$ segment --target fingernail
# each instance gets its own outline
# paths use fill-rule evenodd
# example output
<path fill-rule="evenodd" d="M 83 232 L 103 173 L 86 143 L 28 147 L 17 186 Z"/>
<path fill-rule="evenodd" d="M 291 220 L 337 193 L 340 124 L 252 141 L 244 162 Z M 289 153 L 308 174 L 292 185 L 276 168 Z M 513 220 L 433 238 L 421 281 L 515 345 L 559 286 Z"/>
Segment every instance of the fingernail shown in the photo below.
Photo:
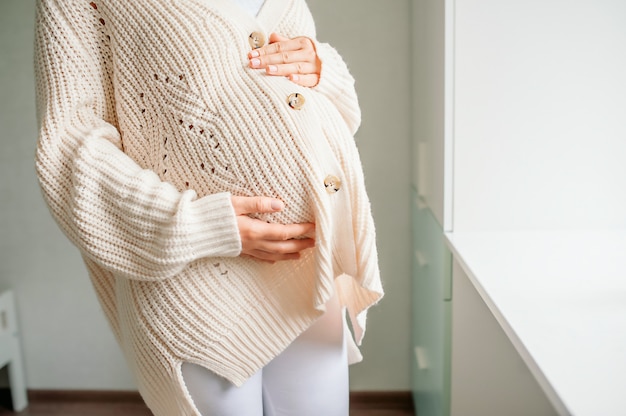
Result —
<path fill-rule="evenodd" d="M 250 60 L 252 67 L 256 67 L 260 65 L 260 59 L 254 58 Z"/>
<path fill-rule="evenodd" d="M 272 200 L 271 204 L 271 208 L 276 211 L 279 211 L 283 209 L 284 205 L 281 201 L 276 200 Z"/>
<path fill-rule="evenodd" d="M 260 55 L 258 51 L 256 50 L 251 50 L 249 54 L 249 56 L 253 58 L 255 57 L 259 57 Z"/>
<path fill-rule="evenodd" d="M 299 79 L 299 75 L 295 74 L 294 73 L 291 77 L 291 80 L 294 81 L 298 81 Z"/>
<path fill-rule="evenodd" d="M 273 73 L 273 72 L 277 72 L 278 69 L 276 65 L 269 65 L 268 68 L 268 72 Z"/>

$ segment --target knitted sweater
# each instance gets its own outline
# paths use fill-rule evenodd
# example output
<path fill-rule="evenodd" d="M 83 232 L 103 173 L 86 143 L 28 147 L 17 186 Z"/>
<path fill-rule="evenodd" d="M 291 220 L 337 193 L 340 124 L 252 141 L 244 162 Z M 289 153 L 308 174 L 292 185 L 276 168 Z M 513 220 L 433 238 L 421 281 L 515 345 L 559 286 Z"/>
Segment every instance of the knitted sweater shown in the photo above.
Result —
<path fill-rule="evenodd" d="M 120 0 L 38 0 L 36 44 L 37 97 L 40 132 L 36 166 L 43 193 L 54 218 L 82 254 L 101 305 L 137 379 L 141 394 L 156 415 L 197 415 L 179 371 L 183 361 L 197 363 L 239 385 L 271 360 L 323 313 L 326 301 L 335 293 L 348 309 L 356 342 L 360 344 L 365 328 L 366 310 L 382 297 L 375 243 L 375 233 L 354 134 L 361 120 L 353 80 L 341 58 L 331 46 L 315 41 L 314 23 L 304 0 L 267 0 L 255 18 L 229 0 L 145 0 L 137 3 Z M 239 256 L 242 248 L 230 195 L 276 197 L 285 202 L 285 211 L 257 216 L 272 223 L 316 222 L 316 245 L 299 260 L 270 264 Z M 274 31 L 290 37 L 307 36 L 314 40 L 322 65 L 320 83 L 314 88 L 301 87 L 282 77 L 274 77 L 248 67 L 251 33 L 266 39 Z"/>

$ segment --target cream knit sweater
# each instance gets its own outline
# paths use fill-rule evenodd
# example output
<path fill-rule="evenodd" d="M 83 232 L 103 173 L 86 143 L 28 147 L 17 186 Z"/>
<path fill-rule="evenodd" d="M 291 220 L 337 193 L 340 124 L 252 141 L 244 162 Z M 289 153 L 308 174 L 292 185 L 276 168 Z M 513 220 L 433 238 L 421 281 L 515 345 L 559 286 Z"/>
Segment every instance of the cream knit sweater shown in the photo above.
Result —
<path fill-rule="evenodd" d="M 185 388 L 180 369 L 183 360 L 200 364 L 240 385 L 286 347 L 320 315 L 334 292 L 348 309 L 357 344 L 362 340 L 367 309 L 382 297 L 375 243 L 375 233 L 359 158 L 353 136 L 361 120 L 353 80 L 340 56 L 327 44 L 315 42 L 322 64 L 321 81 L 315 88 L 303 88 L 282 77 L 272 77 L 248 67 L 249 35 L 256 32 L 267 38 L 271 32 L 316 39 L 313 21 L 304 0 L 267 0 L 255 18 L 229 0 L 93 0 L 39 0 L 37 18 L 36 65 L 40 138 L 37 154 L 37 171 L 46 200 L 56 221 L 81 252 L 102 307 L 137 379 L 141 393 L 155 415 L 198 415 Z M 280 223 L 316 222 L 316 247 L 305 252 L 301 260 L 268 264 L 240 257 L 241 243 L 229 195 L 270 196 L 284 200 L 287 209 L 260 219 Z M 287 98 L 296 92 L 305 99 L 302 109 L 292 108 Z"/>

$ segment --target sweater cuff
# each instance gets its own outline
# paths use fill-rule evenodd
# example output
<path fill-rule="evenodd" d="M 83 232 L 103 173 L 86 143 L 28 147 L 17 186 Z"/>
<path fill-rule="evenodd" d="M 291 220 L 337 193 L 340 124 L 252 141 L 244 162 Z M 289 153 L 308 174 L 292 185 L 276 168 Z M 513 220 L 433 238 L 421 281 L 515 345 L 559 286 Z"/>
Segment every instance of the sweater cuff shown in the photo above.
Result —
<path fill-rule="evenodd" d="M 230 193 L 219 193 L 200 198 L 191 202 L 188 208 L 189 220 L 186 225 L 188 230 L 188 243 L 195 259 L 210 257 L 237 257 L 241 252 L 241 241 L 235 213 L 232 205 Z"/>

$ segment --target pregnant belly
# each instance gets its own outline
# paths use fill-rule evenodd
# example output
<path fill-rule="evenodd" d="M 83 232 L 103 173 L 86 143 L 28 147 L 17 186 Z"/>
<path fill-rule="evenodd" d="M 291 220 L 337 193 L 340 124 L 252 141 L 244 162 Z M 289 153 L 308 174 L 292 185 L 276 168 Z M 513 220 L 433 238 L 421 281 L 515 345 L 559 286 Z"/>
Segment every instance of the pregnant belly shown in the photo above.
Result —
<path fill-rule="evenodd" d="M 315 160 L 302 144 L 303 140 L 311 140 L 307 137 L 301 137 L 299 132 L 291 130 L 288 125 L 272 116 L 262 120 L 235 120 L 224 116 L 222 120 L 214 123 L 205 146 L 199 149 L 205 160 L 203 175 L 205 179 L 199 188 L 199 193 L 204 194 L 219 192 L 228 192 L 238 196 L 263 196 L 277 198 L 285 202 L 285 210 L 279 213 L 256 215 L 260 219 L 274 223 L 290 223 L 313 222 L 314 218 L 311 205 L 311 176 L 315 169 Z"/>

